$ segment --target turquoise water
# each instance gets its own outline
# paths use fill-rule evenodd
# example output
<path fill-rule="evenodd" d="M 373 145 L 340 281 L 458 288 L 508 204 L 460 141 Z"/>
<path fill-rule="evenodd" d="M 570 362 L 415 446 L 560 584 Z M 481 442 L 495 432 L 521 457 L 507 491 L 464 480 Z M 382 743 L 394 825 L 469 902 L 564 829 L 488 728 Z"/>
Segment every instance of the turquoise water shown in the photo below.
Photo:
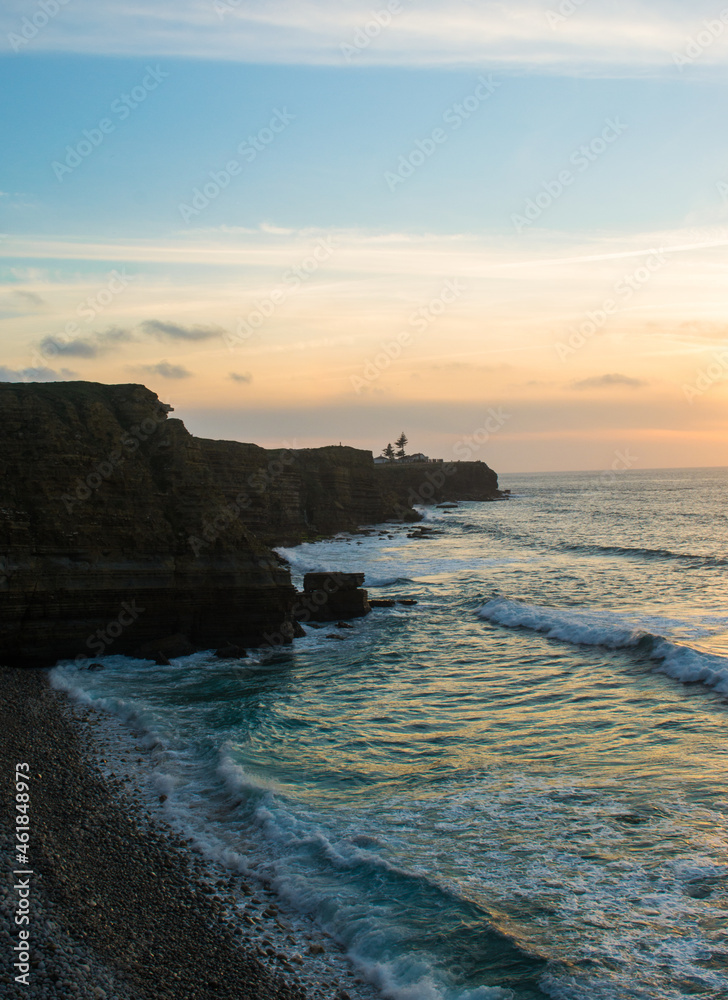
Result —
<path fill-rule="evenodd" d="M 513 501 L 426 510 L 427 524 L 442 531 L 428 540 L 407 538 L 407 528 L 284 549 L 296 579 L 311 569 L 364 570 L 372 596 L 413 597 L 417 606 L 377 610 L 335 640 L 314 629 L 291 650 L 255 650 L 239 664 L 196 653 L 167 667 L 111 656 L 102 672 L 59 666 L 55 680 L 147 729 L 162 745 L 156 776 L 175 818 L 229 865 L 251 869 L 343 945 L 359 971 L 387 995 L 402 1000 L 526 1000 L 546 996 L 567 1000 L 668 1000 L 728 997 L 728 621 L 726 469 L 618 473 L 613 485 L 590 473 L 500 477 Z"/>

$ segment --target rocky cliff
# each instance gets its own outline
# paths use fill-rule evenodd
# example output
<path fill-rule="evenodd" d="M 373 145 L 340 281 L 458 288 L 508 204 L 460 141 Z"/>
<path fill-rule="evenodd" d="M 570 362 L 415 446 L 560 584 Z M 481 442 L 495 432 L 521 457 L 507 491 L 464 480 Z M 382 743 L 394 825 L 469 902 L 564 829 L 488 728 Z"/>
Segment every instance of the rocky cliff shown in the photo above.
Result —
<path fill-rule="evenodd" d="M 259 538 L 271 545 L 288 545 L 319 536 L 357 529 L 358 525 L 375 523 L 404 516 L 416 518 L 408 503 L 398 505 L 398 497 L 381 489 L 370 452 L 341 446 L 294 450 L 267 450 L 251 444 L 199 439 L 198 444 L 213 474 L 216 486 L 224 496 L 229 509 Z M 200 537 L 204 540 L 209 526 L 201 525 Z"/>
<path fill-rule="evenodd" d="M 288 574 L 271 551 L 238 520 L 231 518 L 202 551 L 194 551 L 189 541 L 192 528 L 201 521 L 214 520 L 225 503 L 203 449 L 178 420 L 168 418 L 156 395 L 140 385 L 78 383 L 0 384 L 0 661 L 9 664 L 47 664 L 61 657 L 97 656 L 107 652 L 131 652 L 141 644 L 179 631 L 199 647 L 218 645 L 226 639 L 243 643 L 262 641 L 267 631 L 281 632 L 295 594 Z"/>
<path fill-rule="evenodd" d="M 504 496 L 499 490 L 497 474 L 482 461 L 469 462 L 439 463 L 389 463 L 374 466 L 377 485 L 388 505 L 399 511 L 412 505 L 453 501 L 484 501 L 500 499 Z"/>
<path fill-rule="evenodd" d="M 391 519 L 417 520 L 412 504 L 443 500 L 490 499 L 497 495 L 497 476 L 483 463 L 374 466 L 370 452 L 344 447 L 270 451 L 254 445 L 194 438 L 154 393 L 142 386 L 70 382 L 42 384 L 0 384 L 0 663 L 46 664 L 57 659 L 139 651 L 151 656 L 180 644 L 159 641 L 176 633 L 189 638 L 190 649 L 290 641 L 297 598 L 287 570 L 269 546 L 287 544 Z"/>

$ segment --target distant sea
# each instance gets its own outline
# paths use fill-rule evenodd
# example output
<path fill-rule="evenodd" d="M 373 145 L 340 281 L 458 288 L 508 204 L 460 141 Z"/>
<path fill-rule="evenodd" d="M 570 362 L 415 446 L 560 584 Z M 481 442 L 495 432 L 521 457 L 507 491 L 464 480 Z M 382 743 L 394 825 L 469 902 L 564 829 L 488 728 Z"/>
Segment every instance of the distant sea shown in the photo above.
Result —
<path fill-rule="evenodd" d="M 290 908 L 306 913 L 343 945 L 360 974 L 396 1000 L 679 1000 L 728 996 L 728 469 L 617 472 L 613 482 L 598 473 L 500 476 L 513 500 L 425 509 L 425 524 L 440 531 L 429 539 L 407 538 L 412 526 L 389 525 L 384 535 L 350 536 L 279 550 L 290 562 L 296 583 L 307 570 L 364 570 L 370 595 L 415 598 L 418 604 L 375 611 L 349 629 L 312 629 L 290 649 L 254 650 L 240 664 L 197 653 L 165 668 L 122 657 L 106 657 L 103 672 L 58 666 L 54 681 L 159 739 L 155 776 L 171 817 L 225 864 L 264 874 Z"/>

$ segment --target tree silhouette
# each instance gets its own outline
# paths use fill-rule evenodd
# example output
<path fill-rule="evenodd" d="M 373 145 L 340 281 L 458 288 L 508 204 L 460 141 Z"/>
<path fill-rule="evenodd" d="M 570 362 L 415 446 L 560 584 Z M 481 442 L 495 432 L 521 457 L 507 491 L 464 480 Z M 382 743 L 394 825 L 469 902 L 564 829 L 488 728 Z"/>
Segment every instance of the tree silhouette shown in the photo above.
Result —
<path fill-rule="evenodd" d="M 390 461 L 394 461 L 395 457 L 394 449 L 391 443 L 388 443 L 386 447 L 383 449 L 382 454 L 385 457 Z"/>
<path fill-rule="evenodd" d="M 404 458 L 406 454 L 405 448 L 409 440 L 403 430 L 400 436 L 395 443 L 397 447 L 396 456 L 398 458 Z"/>

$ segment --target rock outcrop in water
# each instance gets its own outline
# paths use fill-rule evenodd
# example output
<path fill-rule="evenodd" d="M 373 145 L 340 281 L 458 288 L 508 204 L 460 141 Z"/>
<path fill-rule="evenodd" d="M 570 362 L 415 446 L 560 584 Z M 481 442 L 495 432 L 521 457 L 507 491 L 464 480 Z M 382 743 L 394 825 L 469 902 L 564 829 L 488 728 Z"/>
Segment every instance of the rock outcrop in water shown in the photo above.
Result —
<path fill-rule="evenodd" d="M 369 452 L 346 447 L 269 451 L 253 445 L 195 438 L 145 386 L 69 382 L 0 385 L 0 663 L 45 665 L 59 658 L 125 653 L 152 647 L 161 653 L 180 636 L 199 649 L 288 641 L 295 635 L 295 593 L 287 567 L 268 546 L 289 544 L 390 519 L 417 520 L 411 504 L 430 500 L 480 498 L 497 490 L 497 478 L 483 463 L 376 468 Z M 358 589 L 333 599 L 330 615 L 343 618 L 353 601 L 361 615 L 367 593 Z"/>

